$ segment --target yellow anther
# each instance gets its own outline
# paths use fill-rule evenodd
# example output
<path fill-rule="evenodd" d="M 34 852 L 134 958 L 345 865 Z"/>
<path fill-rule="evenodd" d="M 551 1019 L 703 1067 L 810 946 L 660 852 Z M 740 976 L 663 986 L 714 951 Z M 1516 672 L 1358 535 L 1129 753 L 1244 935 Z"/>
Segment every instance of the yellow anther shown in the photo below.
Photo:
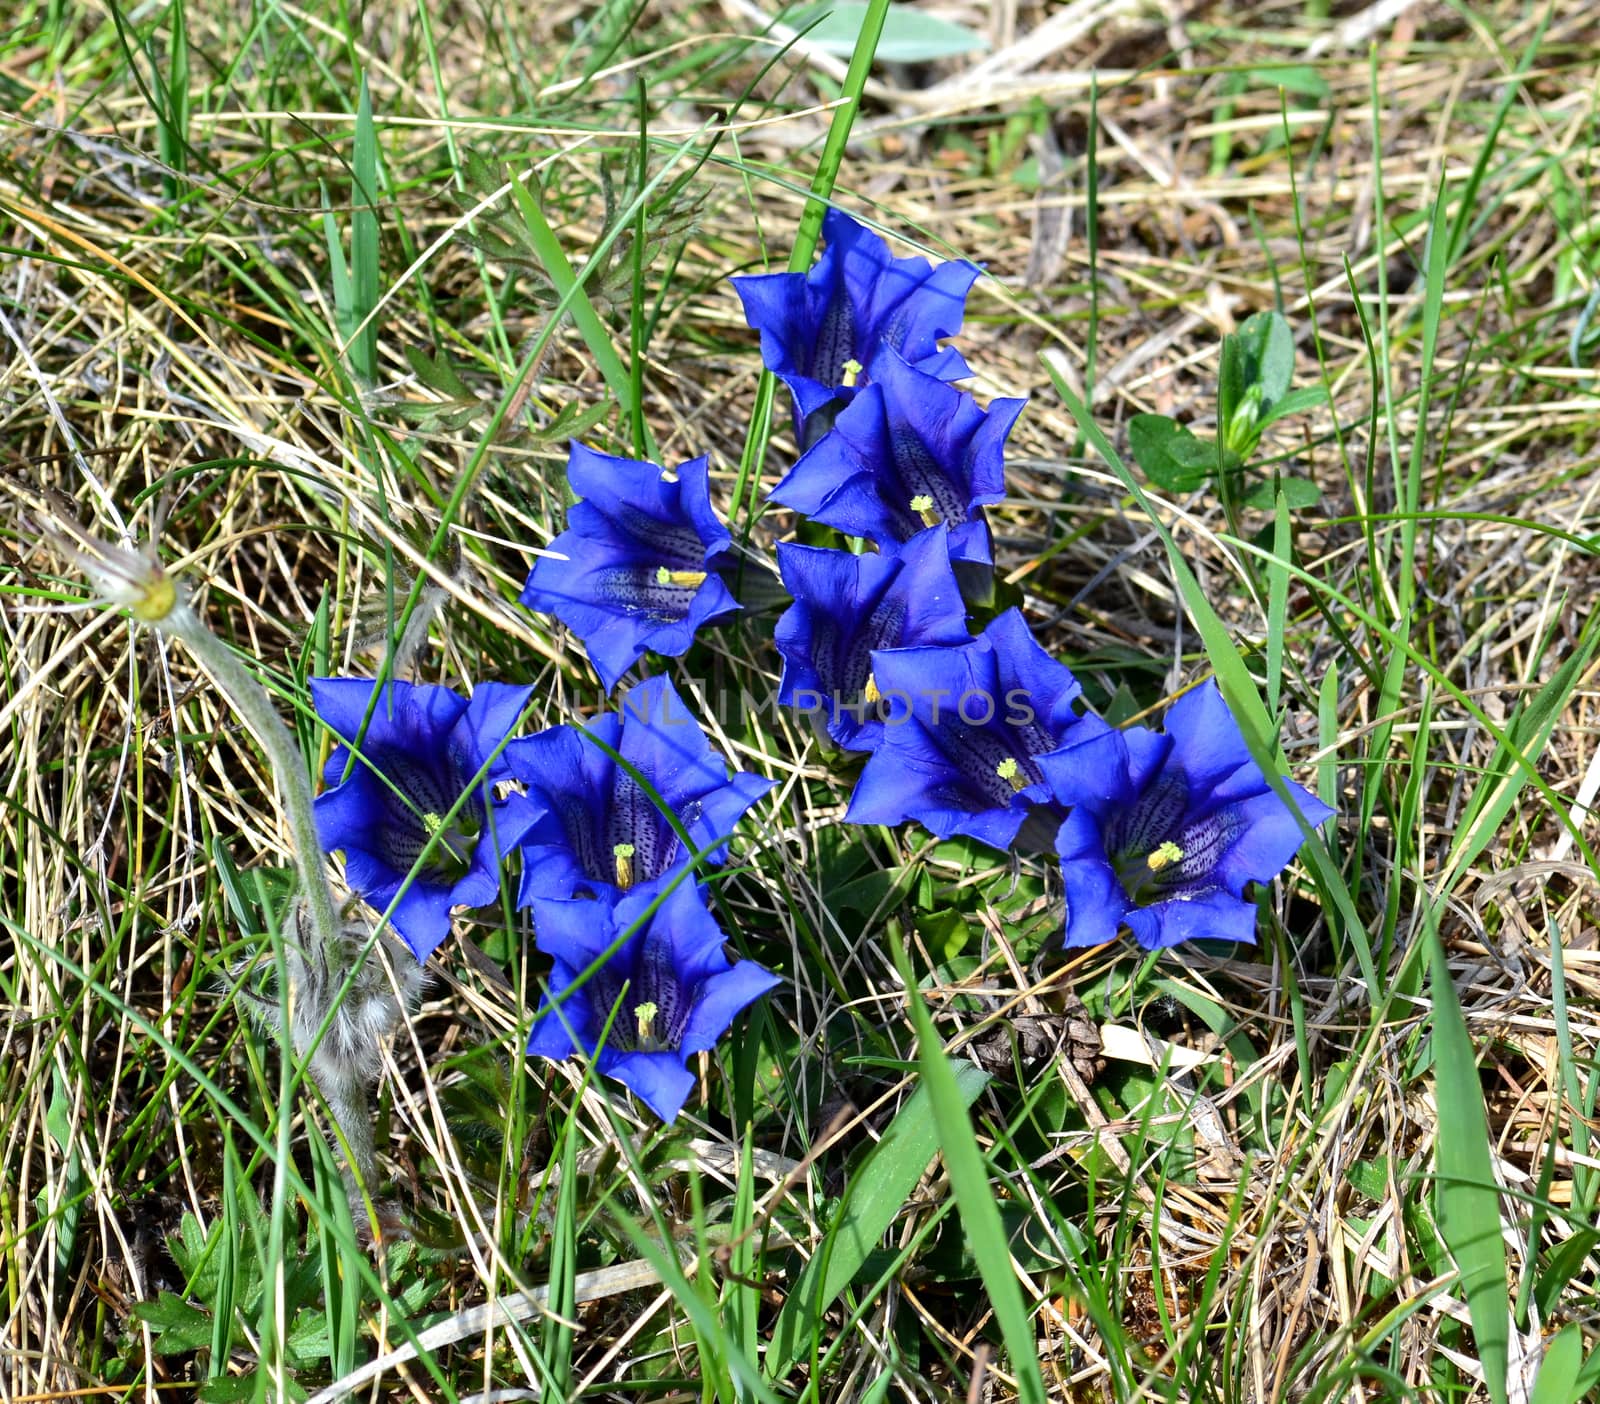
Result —
<path fill-rule="evenodd" d="M 630 843 L 619 843 L 613 848 L 617 885 L 624 890 L 631 889 L 635 879 L 633 862 L 635 847 Z"/>
<path fill-rule="evenodd" d="M 910 509 L 919 515 L 925 526 L 930 527 L 939 525 L 942 519 L 934 507 L 934 501 L 931 495 L 925 494 L 919 494 L 911 499 L 909 505 Z"/>
<path fill-rule="evenodd" d="M 852 358 L 843 363 L 841 384 L 847 388 L 852 388 L 856 385 L 858 378 L 862 373 L 864 368 L 860 362 Z"/>
<path fill-rule="evenodd" d="M 657 584 L 663 586 L 675 586 L 691 589 L 697 589 L 707 578 L 706 572 L 697 571 L 673 570 L 661 565 L 656 572 Z"/>
<path fill-rule="evenodd" d="M 1183 850 L 1174 842 L 1168 839 L 1149 855 L 1146 861 L 1151 873 L 1159 872 L 1173 863 L 1181 861 L 1184 856 Z"/>
<path fill-rule="evenodd" d="M 660 476 L 660 480 L 665 483 L 672 484 L 679 482 L 679 477 L 677 473 L 670 469 L 663 469 Z"/>
<path fill-rule="evenodd" d="M 653 1002 L 645 1001 L 636 1006 L 633 1011 L 636 1020 L 637 1040 L 640 1048 L 648 1050 L 654 1046 L 655 1040 L 653 1025 L 658 1012 L 658 1006 Z"/>
<path fill-rule="evenodd" d="M 996 766 L 996 773 L 998 777 L 1007 781 L 1015 792 L 1022 792 L 1029 783 L 1026 776 L 1022 772 L 1016 759 L 1012 757 L 1007 757 Z"/>
<path fill-rule="evenodd" d="M 869 672 L 863 691 L 863 697 L 866 703 L 875 704 L 881 700 L 882 695 L 876 683 L 875 676 Z"/>

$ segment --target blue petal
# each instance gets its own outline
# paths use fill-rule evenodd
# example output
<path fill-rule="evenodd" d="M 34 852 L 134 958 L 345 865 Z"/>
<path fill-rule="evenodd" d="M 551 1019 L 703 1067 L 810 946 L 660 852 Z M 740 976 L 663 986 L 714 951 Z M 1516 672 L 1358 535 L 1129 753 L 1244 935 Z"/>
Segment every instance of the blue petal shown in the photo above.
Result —
<path fill-rule="evenodd" d="M 1304 841 L 1304 834 L 1292 811 L 1270 790 L 1229 807 L 1243 818 L 1244 828 L 1216 865 L 1214 882 L 1239 896 L 1248 881 L 1269 882 L 1292 860 Z M 1327 820 L 1334 812 L 1298 785 L 1284 781 L 1307 824 L 1313 828 Z"/>
<path fill-rule="evenodd" d="M 1070 948 L 1097 946 L 1114 940 L 1120 921 L 1132 907 L 1105 851 L 1103 835 L 1092 814 L 1083 809 L 1074 810 L 1061 825 L 1056 842 L 1065 892 L 1064 945 Z"/>
<path fill-rule="evenodd" d="M 780 978 L 752 962 L 739 959 L 725 972 L 708 977 L 691 1014 L 680 1044 L 680 1053 L 688 1054 L 711 1049 L 727 1030 L 738 1013 L 781 982 Z"/>
<path fill-rule="evenodd" d="M 613 1062 L 601 1070 L 627 1087 L 665 1123 L 673 1123 L 694 1086 L 696 1077 L 686 1069 L 679 1054 L 667 1052 L 627 1052 L 616 1054 Z"/>
<path fill-rule="evenodd" d="M 558 961 L 552 971 L 548 984 L 548 993 L 535 1015 L 527 1047 L 528 1054 L 559 1061 L 578 1053 L 592 1053 L 597 1032 L 591 1021 L 592 1017 L 586 986 L 564 1000 L 560 998 L 572 984 L 578 973 Z"/>
<path fill-rule="evenodd" d="M 1209 680 L 1173 701 L 1165 717 L 1165 731 L 1173 740 L 1173 763 L 1182 770 L 1194 793 L 1213 795 L 1218 802 L 1226 802 L 1238 794 L 1218 793 L 1221 783 L 1243 770 L 1244 794 L 1259 790 L 1264 781 L 1244 741 L 1240 728 L 1214 681 Z"/>
<path fill-rule="evenodd" d="M 1140 945 L 1149 950 L 1167 948 L 1188 940 L 1216 940 L 1254 944 L 1257 911 L 1254 904 L 1240 899 L 1219 888 L 1129 911 L 1124 919 Z"/>
<path fill-rule="evenodd" d="M 486 682 L 478 685 L 456 730 L 466 738 L 467 746 L 461 762 L 466 771 L 462 778 L 468 779 L 481 768 L 518 723 L 533 691 L 532 686 L 515 686 L 494 682 Z M 503 749 L 487 771 L 486 780 L 493 781 L 509 777 L 510 771 Z"/>
<path fill-rule="evenodd" d="M 1038 757 L 1038 764 L 1057 802 L 1069 806 L 1079 806 L 1095 816 L 1104 815 L 1113 808 L 1131 803 L 1138 796 L 1130 775 L 1130 760 L 1127 734 L 1114 728 L 1090 726 L 1072 728 L 1063 747 Z"/>
<path fill-rule="evenodd" d="M 380 783 L 364 763 L 358 761 L 348 780 L 341 784 L 337 782 L 350 755 L 349 748 L 341 746 L 335 749 L 325 767 L 325 776 L 333 777 L 335 787 L 318 796 L 313 803 L 319 837 L 324 848 L 330 852 L 344 848 L 368 835 L 383 816 L 382 801 L 375 788 Z"/>

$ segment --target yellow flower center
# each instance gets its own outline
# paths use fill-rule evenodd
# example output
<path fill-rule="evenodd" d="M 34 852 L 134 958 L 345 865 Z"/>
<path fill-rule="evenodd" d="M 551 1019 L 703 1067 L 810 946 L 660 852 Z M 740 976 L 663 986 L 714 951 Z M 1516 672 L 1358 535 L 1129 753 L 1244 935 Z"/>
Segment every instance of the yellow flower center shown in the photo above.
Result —
<path fill-rule="evenodd" d="M 1184 856 L 1183 850 L 1174 842 L 1168 839 L 1149 855 L 1146 861 L 1151 873 L 1159 872 L 1173 863 L 1181 861 Z"/>
<path fill-rule="evenodd" d="M 613 848 L 617 885 L 624 890 L 630 889 L 635 880 L 633 862 L 635 847 L 630 843 L 619 843 Z"/>
<path fill-rule="evenodd" d="M 658 1013 L 658 1006 L 653 1002 L 647 1001 L 635 1006 L 634 1011 L 638 1047 L 643 1051 L 651 1051 L 655 1049 L 654 1021 Z"/>
<path fill-rule="evenodd" d="M 911 510 L 919 515 L 925 526 L 930 527 L 938 525 L 943 520 L 935 508 L 932 496 L 927 494 L 920 494 L 910 499 L 909 506 Z"/>
<path fill-rule="evenodd" d="M 860 362 L 852 358 L 843 363 L 841 384 L 847 388 L 853 388 L 857 383 L 858 378 L 862 373 L 864 368 Z"/>
<path fill-rule="evenodd" d="M 996 775 L 1007 781 L 1015 792 L 1020 792 L 1027 788 L 1028 780 L 1021 770 L 1017 760 L 1013 757 L 1007 757 L 996 766 Z"/>
<path fill-rule="evenodd" d="M 689 589 L 696 589 L 708 578 L 705 571 L 673 570 L 661 565 L 656 572 L 656 582 L 662 586 L 676 586 Z"/>

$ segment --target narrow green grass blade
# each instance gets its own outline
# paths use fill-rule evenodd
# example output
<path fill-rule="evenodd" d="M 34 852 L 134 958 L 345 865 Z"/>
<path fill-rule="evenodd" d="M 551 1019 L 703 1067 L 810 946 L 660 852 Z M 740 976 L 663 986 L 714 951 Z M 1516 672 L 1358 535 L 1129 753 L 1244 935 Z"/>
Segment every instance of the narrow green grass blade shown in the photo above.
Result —
<path fill-rule="evenodd" d="M 531 241 L 544 269 L 612 393 L 631 422 L 635 413 L 633 380 L 623 364 L 610 334 L 573 269 L 558 238 L 543 212 L 537 180 L 531 176 L 533 191 L 513 175 L 511 189 Z M 653 459 L 657 451 L 651 439 L 647 450 Z M 648 425 L 644 429 L 648 441 Z"/>
<path fill-rule="evenodd" d="M 1278 717 L 1282 678 L 1289 574 L 1286 568 L 1292 549 L 1292 532 L 1288 504 L 1280 486 L 1275 494 L 1275 512 L 1273 530 L 1273 559 L 1267 566 L 1268 592 L 1267 667 L 1266 671 L 1267 711 L 1274 718 Z"/>
<path fill-rule="evenodd" d="M 341 333 L 352 338 L 347 350 L 352 371 L 365 386 L 377 383 L 377 328 L 373 316 L 380 297 L 380 253 L 377 205 L 380 186 L 377 141 L 368 83 L 362 74 L 356 116 L 352 167 L 354 178 L 350 271 L 352 296 L 350 328 L 341 328 Z"/>
<path fill-rule="evenodd" d="M 841 100 L 833 115 L 786 267 L 790 273 L 808 270 L 851 131 L 890 7 L 889 0 L 869 0 L 842 85 Z M 735 515 L 751 494 L 744 511 L 743 539 L 747 541 L 756 516 L 755 493 L 760 483 L 760 466 L 765 460 L 776 381 L 770 370 L 762 370 L 732 500 Z"/>
<path fill-rule="evenodd" d="M 820 1335 L 822 1318 L 875 1249 L 940 1148 L 940 1129 L 926 1081 L 898 1112 L 854 1176 L 824 1240 L 797 1279 L 777 1317 L 766 1359 L 767 1377 L 781 1379 L 799 1358 L 807 1343 Z M 972 1062 L 960 1061 L 949 1070 L 962 1112 L 974 1101 L 990 1078 Z"/>
<path fill-rule="evenodd" d="M 917 989 L 903 950 L 896 944 L 895 958 L 908 994 L 909 1011 L 915 1028 L 919 1065 L 961 1221 L 1007 1349 L 1010 1372 L 1018 1382 L 1018 1398 L 1025 1404 L 1045 1404 L 1047 1395 L 1037 1353 L 1035 1333 L 1019 1287 L 989 1171 L 973 1131 L 958 1074 L 944 1050 Z"/>
<path fill-rule="evenodd" d="M 1488 1126 L 1474 1048 L 1464 1019 L 1437 926 L 1438 905 L 1430 905 L 1427 932 L 1432 965 L 1432 1029 L 1438 1112 L 1436 1151 L 1436 1211 L 1440 1231 L 1458 1267 L 1489 1394 L 1493 1404 L 1506 1404 L 1511 1310 L 1499 1205 L 1500 1193 L 1493 1172 Z"/>
<path fill-rule="evenodd" d="M 564 1398 L 570 1387 L 569 1379 L 573 1346 L 573 1330 L 570 1324 L 575 1314 L 575 1276 L 577 1245 L 577 1137 L 569 1133 L 564 1137 L 561 1160 L 561 1175 L 557 1193 L 549 1263 L 548 1300 L 549 1311 L 544 1322 L 542 1353 L 548 1365 L 552 1384 Z"/>
<path fill-rule="evenodd" d="M 760 1289 L 756 1282 L 756 1236 L 754 1229 L 755 1176 L 753 1170 L 753 1128 L 747 1124 L 742 1145 L 738 1178 L 729 1225 L 733 1245 L 729 1253 L 727 1275 L 722 1292 L 721 1305 L 730 1330 L 747 1358 L 755 1361 L 759 1353 L 759 1331 Z"/>

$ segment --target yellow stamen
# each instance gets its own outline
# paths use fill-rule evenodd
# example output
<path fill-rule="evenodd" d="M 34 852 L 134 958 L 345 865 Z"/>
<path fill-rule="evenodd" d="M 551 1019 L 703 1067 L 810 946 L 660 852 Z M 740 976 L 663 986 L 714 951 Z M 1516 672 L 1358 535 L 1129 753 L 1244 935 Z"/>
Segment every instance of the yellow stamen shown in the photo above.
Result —
<path fill-rule="evenodd" d="M 881 700 L 882 695 L 876 683 L 875 676 L 869 672 L 863 691 L 864 701 L 869 704 L 875 704 Z"/>
<path fill-rule="evenodd" d="M 690 589 L 697 589 L 707 578 L 706 572 L 697 571 L 673 570 L 661 565 L 656 572 L 656 582 L 662 586 L 677 586 Z"/>
<path fill-rule="evenodd" d="M 706 583 L 706 571 L 670 571 L 664 566 L 656 566 L 656 585 L 680 585 L 687 590 L 696 590 Z"/>
<path fill-rule="evenodd" d="M 141 595 L 128 607 L 135 618 L 148 623 L 157 622 L 165 618 L 171 613 L 177 602 L 177 588 L 172 579 L 164 574 L 159 574 L 144 587 Z"/>
<path fill-rule="evenodd" d="M 852 388 L 856 385 L 858 377 L 862 374 L 864 368 L 861 363 L 852 358 L 843 363 L 841 384 L 847 388 Z"/>
<path fill-rule="evenodd" d="M 620 843 L 614 846 L 614 854 L 617 885 L 624 890 L 631 889 L 635 879 L 632 859 L 635 854 L 635 846 L 629 843 Z"/>
<path fill-rule="evenodd" d="M 930 527 L 939 525 L 942 519 L 935 509 L 932 496 L 927 494 L 920 494 L 911 499 L 909 505 L 910 509 L 919 515 L 925 526 Z"/>
<path fill-rule="evenodd" d="M 1027 788 L 1028 782 L 1027 778 L 1021 771 L 1017 760 L 1012 757 L 1007 757 L 996 766 L 996 774 L 1009 783 L 1014 791 L 1020 792 Z"/>
<path fill-rule="evenodd" d="M 1159 872 L 1173 863 L 1181 861 L 1184 856 L 1183 850 L 1174 842 L 1167 840 L 1148 856 L 1146 861 L 1151 873 Z"/>
<path fill-rule="evenodd" d="M 640 1048 L 648 1050 L 653 1047 L 655 1040 L 653 1029 L 654 1020 L 659 1011 L 656 1003 L 645 1001 L 636 1006 L 634 1011 L 637 1027 L 637 1040 Z"/>

